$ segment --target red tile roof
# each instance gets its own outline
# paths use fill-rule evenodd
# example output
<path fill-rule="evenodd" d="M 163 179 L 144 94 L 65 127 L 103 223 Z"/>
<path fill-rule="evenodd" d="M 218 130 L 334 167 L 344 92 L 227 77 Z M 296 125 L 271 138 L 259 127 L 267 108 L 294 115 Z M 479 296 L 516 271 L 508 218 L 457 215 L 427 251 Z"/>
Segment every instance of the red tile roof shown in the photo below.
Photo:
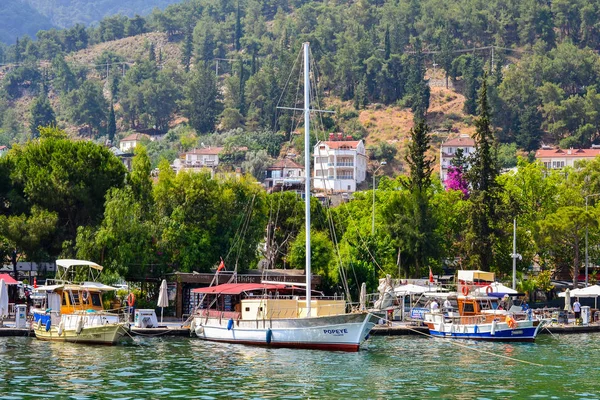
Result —
<path fill-rule="evenodd" d="M 188 152 L 184 154 L 205 155 L 217 155 L 221 153 L 226 148 L 222 147 L 209 147 L 207 148 L 195 149 L 189 152 Z M 247 151 L 248 149 L 246 146 L 242 147 L 232 148 L 232 150 L 237 151 Z"/>
<path fill-rule="evenodd" d="M 555 157 L 576 158 L 582 158 L 586 157 L 593 158 L 600 155 L 600 149 L 541 149 L 536 152 L 536 158 L 551 158 Z"/>
<path fill-rule="evenodd" d="M 8 147 L 3 145 L 4 146 L 0 146 L 0 150 L 4 150 L 9 148 Z"/>
<path fill-rule="evenodd" d="M 449 146 L 458 147 L 462 147 L 460 146 L 469 147 L 473 147 L 475 146 L 475 142 L 473 138 L 464 136 L 463 136 L 455 138 L 449 139 L 441 145 L 443 146 L 441 147 L 451 147 Z"/>
<path fill-rule="evenodd" d="M 339 140 L 341 141 L 321 141 L 320 144 L 323 144 L 327 145 L 330 149 L 334 149 L 347 148 L 357 149 L 358 145 L 359 145 L 360 141 Z"/>
<path fill-rule="evenodd" d="M 276 161 L 273 165 L 267 168 L 269 169 L 278 169 L 287 168 L 304 169 L 304 166 L 301 165 L 288 158 L 284 158 L 286 159 L 281 159 Z"/>
<path fill-rule="evenodd" d="M 146 137 L 148 136 L 143 134 L 137 133 L 133 133 L 135 134 L 130 134 L 130 135 L 122 139 L 121 142 L 126 141 L 136 141 L 140 140 L 144 137 Z"/>

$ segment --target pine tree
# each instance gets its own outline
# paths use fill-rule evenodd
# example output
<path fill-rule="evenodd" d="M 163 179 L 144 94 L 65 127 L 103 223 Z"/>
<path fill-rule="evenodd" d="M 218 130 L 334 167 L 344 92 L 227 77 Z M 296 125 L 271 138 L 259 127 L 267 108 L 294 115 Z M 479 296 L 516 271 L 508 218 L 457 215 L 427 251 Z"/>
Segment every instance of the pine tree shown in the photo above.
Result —
<path fill-rule="evenodd" d="M 185 37 L 182 44 L 182 63 L 186 72 L 189 72 L 189 66 L 190 66 L 193 49 L 192 36 L 191 32 L 188 32 L 185 36 Z"/>
<path fill-rule="evenodd" d="M 429 129 L 424 120 L 420 118 L 410 132 L 411 140 L 408 147 L 408 153 L 405 159 L 410 168 L 410 173 L 406 185 L 411 194 L 413 206 L 412 225 L 411 235 L 407 239 L 410 243 L 415 264 L 415 276 L 419 277 L 421 273 L 421 268 L 425 266 L 428 258 L 434 258 L 437 250 L 435 235 L 435 224 L 430 207 L 430 195 L 429 190 L 431 183 L 432 165 L 434 160 L 426 158 L 430 147 Z"/>
<path fill-rule="evenodd" d="M 386 29 L 384 39 L 384 56 L 386 61 L 390 59 L 391 51 L 391 43 L 390 36 L 389 25 L 386 25 Z"/>
<path fill-rule="evenodd" d="M 240 57 L 239 62 L 239 102 L 238 107 L 239 111 L 242 116 L 245 116 L 245 84 L 244 63 L 243 61 Z"/>
<path fill-rule="evenodd" d="M 241 19 L 240 0 L 238 0 L 237 3 L 236 17 L 235 32 L 235 50 L 238 51 L 241 49 L 240 40 L 243 35 L 242 28 Z"/>
<path fill-rule="evenodd" d="M 35 138 L 39 136 L 38 128 L 56 124 L 56 120 L 54 111 L 45 93 L 43 91 L 32 103 L 31 108 L 31 112 L 29 124 L 32 138 Z"/>
<path fill-rule="evenodd" d="M 487 95 L 487 77 L 485 73 L 479 96 L 479 113 L 476 123 L 475 143 L 476 149 L 470 169 L 467 175 L 472 188 L 470 200 L 471 204 L 468 222 L 468 233 L 464 242 L 466 252 L 469 258 L 468 262 L 474 267 L 489 271 L 494 262 L 494 245 L 497 235 L 495 228 L 498 218 L 499 193 L 500 189 L 496 181 L 499 171 L 496 153 L 496 144 L 491 125 Z"/>
<path fill-rule="evenodd" d="M 111 143 L 112 146 L 114 144 L 114 140 L 116 133 L 116 121 L 114 109 L 112 102 L 111 101 L 109 112 L 107 126 L 107 133 L 108 139 Z"/>
<path fill-rule="evenodd" d="M 155 47 L 154 43 L 150 43 L 149 48 L 149 61 L 155 62 L 156 60 Z"/>
<path fill-rule="evenodd" d="M 216 120 L 221 111 L 222 106 L 214 72 L 208 66 L 204 61 L 197 64 L 196 70 L 192 72 L 191 78 L 184 89 L 185 93 L 185 97 L 182 103 L 184 114 L 190 121 L 191 126 L 199 133 L 207 133 L 214 130 Z"/>

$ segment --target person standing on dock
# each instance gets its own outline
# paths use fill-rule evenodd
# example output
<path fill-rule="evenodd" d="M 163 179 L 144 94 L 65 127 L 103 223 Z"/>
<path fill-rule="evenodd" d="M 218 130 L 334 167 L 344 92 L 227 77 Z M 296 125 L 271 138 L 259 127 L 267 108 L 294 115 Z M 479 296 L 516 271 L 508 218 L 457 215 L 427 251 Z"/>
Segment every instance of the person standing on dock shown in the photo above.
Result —
<path fill-rule="evenodd" d="M 581 305 L 577 298 L 573 305 L 573 309 L 575 316 L 576 324 L 579 319 L 580 319 L 581 313 Z"/>

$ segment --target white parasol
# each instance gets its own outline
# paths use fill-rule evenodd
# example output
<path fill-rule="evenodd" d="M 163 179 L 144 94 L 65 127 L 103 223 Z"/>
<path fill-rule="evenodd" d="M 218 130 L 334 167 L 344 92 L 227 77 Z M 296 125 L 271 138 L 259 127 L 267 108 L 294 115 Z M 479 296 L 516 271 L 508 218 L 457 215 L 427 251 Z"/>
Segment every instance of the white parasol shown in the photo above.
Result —
<path fill-rule="evenodd" d="M 4 319 L 8 317 L 9 313 L 8 307 L 9 307 L 8 289 L 4 279 L 0 279 L 0 326 L 2 326 L 2 323 Z"/>
<path fill-rule="evenodd" d="M 161 324 L 163 321 L 163 315 L 164 307 L 168 307 L 169 305 L 167 287 L 167 283 L 165 279 L 163 279 L 160 287 L 158 301 L 158 307 L 161 307 Z"/>
<path fill-rule="evenodd" d="M 360 311 L 365 311 L 366 309 L 366 284 L 364 281 L 361 286 L 360 294 L 359 307 Z"/>

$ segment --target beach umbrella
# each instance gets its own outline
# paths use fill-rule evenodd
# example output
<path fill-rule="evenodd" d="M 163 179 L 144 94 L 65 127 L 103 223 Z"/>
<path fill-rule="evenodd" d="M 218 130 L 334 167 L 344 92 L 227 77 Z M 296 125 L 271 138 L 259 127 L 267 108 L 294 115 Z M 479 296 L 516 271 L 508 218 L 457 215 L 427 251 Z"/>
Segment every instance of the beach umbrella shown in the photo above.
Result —
<path fill-rule="evenodd" d="M 161 324 L 163 321 L 163 315 L 164 307 L 168 307 L 169 303 L 168 300 L 167 283 L 165 279 L 163 279 L 160 287 L 158 301 L 158 307 L 161 307 Z"/>
<path fill-rule="evenodd" d="M 2 321 L 9 316 L 9 312 L 8 308 L 9 306 L 8 289 L 4 279 L 0 279 L 0 321 Z"/>
<path fill-rule="evenodd" d="M 366 284 L 364 281 L 361 286 L 360 297 L 359 303 L 359 307 L 360 311 L 364 311 L 366 308 Z"/>
<path fill-rule="evenodd" d="M 570 312 L 572 311 L 570 300 L 571 298 L 570 294 L 570 290 L 568 287 L 565 292 L 565 303 L 564 310 Z"/>

